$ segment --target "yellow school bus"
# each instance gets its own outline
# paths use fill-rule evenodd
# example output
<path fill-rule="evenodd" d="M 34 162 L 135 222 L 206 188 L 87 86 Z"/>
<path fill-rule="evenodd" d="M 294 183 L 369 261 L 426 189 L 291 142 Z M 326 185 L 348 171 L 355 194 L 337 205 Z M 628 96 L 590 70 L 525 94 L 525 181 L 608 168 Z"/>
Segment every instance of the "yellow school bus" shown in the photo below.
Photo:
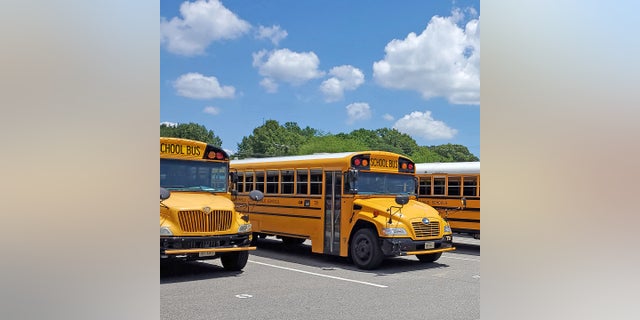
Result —
<path fill-rule="evenodd" d="M 237 202 L 244 203 L 250 191 L 257 190 L 263 192 L 264 198 L 250 213 L 255 240 L 269 236 L 275 236 L 290 244 L 300 244 L 309 238 L 312 252 L 346 257 L 350 257 L 354 264 L 361 269 L 373 269 L 379 266 L 385 257 L 416 255 L 421 262 L 433 262 L 440 258 L 443 252 L 454 250 L 450 227 L 434 208 L 416 200 L 416 183 L 414 162 L 408 158 L 394 153 L 378 151 L 351 152 L 237 160 L 231 160 L 231 170 L 237 173 Z"/>
<path fill-rule="evenodd" d="M 476 239 L 480 239 L 480 162 L 453 162 L 449 163 L 416 163 L 416 174 L 419 180 L 418 199 L 423 202 L 437 209 L 441 215 L 450 223 L 453 232 L 472 235 Z"/>
<path fill-rule="evenodd" d="M 161 261 L 174 259 L 187 260 L 203 260 L 220 258 L 223 266 L 226 270 L 241 270 L 247 264 L 248 252 L 257 248 L 250 245 L 252 227 L 246 214 L 235 211 L 235 205 L 231 200 L 229 172 L 229 156 L 223 149 L 198 141 L 174 138 L 160 138 L 160 253 Z"/>

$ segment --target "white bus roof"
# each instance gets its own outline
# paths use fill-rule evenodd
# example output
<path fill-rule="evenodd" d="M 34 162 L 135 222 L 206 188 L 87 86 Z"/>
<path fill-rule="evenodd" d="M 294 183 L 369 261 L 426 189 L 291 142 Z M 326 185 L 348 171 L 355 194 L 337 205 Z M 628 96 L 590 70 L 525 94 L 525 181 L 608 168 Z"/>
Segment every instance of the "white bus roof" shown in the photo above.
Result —
<path fill-rule="evenodd" d="M 480 161 L 476 162 L 445 162 L 423 163 L 416 163 L 416 174 L 448 173 L 453 174 L 480 174 Z"/>
<path fill-rule="evenodd" d="M 341 158 L 345 157 L 349 155 L 353 155 L 367 152 L 343 152 L 341 153 L 320 153 L 308 155 L 288 156 L 271 157 L 259 158 L 249 158 L 230 161 L 234 164 L 252 163 L 257 161 L 262 163 L 265 162 L 293 161 L 305 160 L 326 159 L 334 159 Z"/>

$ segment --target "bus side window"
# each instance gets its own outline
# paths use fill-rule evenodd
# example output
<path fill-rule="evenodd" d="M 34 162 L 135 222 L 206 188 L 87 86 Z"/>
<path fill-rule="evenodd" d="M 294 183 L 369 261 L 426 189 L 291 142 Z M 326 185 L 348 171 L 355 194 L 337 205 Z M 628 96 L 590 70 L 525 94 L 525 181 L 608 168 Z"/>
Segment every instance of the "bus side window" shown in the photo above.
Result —
<path fill-rule="evenodd" d="M 278 192 L 279 178 L 279 171 L 268 170 L 267 173 L 267 178 L 266 182 L 267 184 L 266 189 L 266 193 L 271 194 L 277 194 Z"/>
<path fill-rule="evenodd" d="M 264 182 L 265 180 L 264 171 L 256 171 L 255 174 L 255 182 L 256 180 L 255 190 L 258 190 L 264 193 L 265 191 Z"/>
<path fill-rule="evenodd" d="M 238 192 L 243 192 L 244 188 L 244 172 L 238 172 L 238 178 L 236 190 L 237 188 Z"/>
<path fill-rule="evenodd" d="M 476 196 L 477 194 L 476 193 L 477 179 L 478 178 L 474 177 L 465 176 L 463 179 L 464 189 L 464 196 Z"/>
<path fill-rule="evenodd" d="M 297 194 L 306 195 L 308 194 L 308 181 L 309 183 L 308 174 L 308 170 L 304 169 L 300 169 L 302 170 L 297 170 Z"/>
<path fill-rule="evenodd" d="M 461 177 L 448 177 L 448 195 L 451 196 L 460 196 L 461 192 Z"/>
<path fill-rule="evenodd" d="M 294 192 L 294 175 L 292 170 L 285 170 L 281 171 L 281 193 L 286 194 L 293 194 Z"/>
<path fill-rule="evenodd" d="M 254 190 L 254 186 L 253 182 L 254 180 L 254 176 L 253 172 L 246 172 L 246 174 L 245 187 L 244 192 L 249 192 L 253 190 Z"/>
<path fill-rule="evenodd" d="M 436 195 L 445 195 L 445 177 L 434 177 L 433 190 L 433 194 Z"/>
<path fill-rule="evenodd" d="M 318 195 L 322 194 L 322 170 L 311 170 L 310 179 L 310 194 L 313 195 Z"/>
<path fill-rule="evenodd" d="M 430 195 L 431 193 L 431 177 L 421 177 L 419 181 L 419 194 L 422 195 Z"/>

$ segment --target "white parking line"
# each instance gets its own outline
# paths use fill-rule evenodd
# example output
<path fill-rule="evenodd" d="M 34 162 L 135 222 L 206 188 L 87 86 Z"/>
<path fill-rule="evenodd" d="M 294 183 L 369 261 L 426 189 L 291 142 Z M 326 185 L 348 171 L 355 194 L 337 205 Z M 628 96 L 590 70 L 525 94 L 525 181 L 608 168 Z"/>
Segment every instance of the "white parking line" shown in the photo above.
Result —
<path fill-rule="evenodd" d="M 387 288 L 388 286 L 371 283 L 362 281 L 355 280 L 332 276 L 317 273 L 305 271 L 302 270 L 285 267 L 269 264 L 255 261 L 249 260 L 249 262 L 262 265 L 281 269 L 298 272 L 317 276 L 329 278 L 344 281 L 352 282 L 367 285 L 383 288 Z"/>
<path fill-rule="evenodd" d="M 479 259 L 475 259 L 463 258 L 455 257 L 448 255 L 443 255 L 442 258 L 456 259 L 458 260 L 473 261 L 477 262 L 481 261 Z"/>

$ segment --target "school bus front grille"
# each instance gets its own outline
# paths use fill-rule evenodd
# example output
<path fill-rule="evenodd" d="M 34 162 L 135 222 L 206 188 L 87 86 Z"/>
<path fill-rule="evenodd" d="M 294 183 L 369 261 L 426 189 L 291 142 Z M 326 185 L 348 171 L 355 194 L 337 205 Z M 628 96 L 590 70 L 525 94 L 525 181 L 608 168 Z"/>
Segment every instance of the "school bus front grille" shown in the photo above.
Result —
<path fill-rule="evenodd" d="M 178 218 L 181 229 L 185 232 L 207 232 L 224 231 L 231 228 L 232 220 L 232 212 L 225 210 L 214 210 L 207 214 L 202 211 L 196 210 L 191 211 L 180 211 L 178 214 Z"/>
<path fill-rule="evenodd" d="M 416 221 L 418 222 L 412 222 L 412 225 L 414 229 L 416 236 L 417 237 L 421 238 L 422 237 L 435 237 L 439 236 L 439 234 L 440 226 L 438 221 L 432 221 L 427 224 L 425 224 L 420 221 Z"/>

